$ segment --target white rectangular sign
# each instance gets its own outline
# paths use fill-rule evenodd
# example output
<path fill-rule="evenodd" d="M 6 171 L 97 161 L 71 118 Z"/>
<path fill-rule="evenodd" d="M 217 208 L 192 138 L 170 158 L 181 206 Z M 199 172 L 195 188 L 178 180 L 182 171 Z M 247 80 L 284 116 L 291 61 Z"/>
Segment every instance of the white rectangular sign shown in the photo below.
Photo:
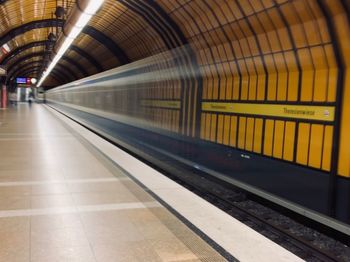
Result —
<path fill-rule="evenodd" d="M 7 74 L 7 70 L 4 68 L 0 66 L 0 76 L 6 76 Z"/>

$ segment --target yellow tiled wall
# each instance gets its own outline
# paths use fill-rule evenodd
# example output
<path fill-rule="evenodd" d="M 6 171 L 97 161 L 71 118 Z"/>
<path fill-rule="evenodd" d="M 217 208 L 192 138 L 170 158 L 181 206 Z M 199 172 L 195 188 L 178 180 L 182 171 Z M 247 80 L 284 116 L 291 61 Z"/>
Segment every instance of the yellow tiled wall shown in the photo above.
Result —
<path fill-rule="evenodd" d="M 333 108 L 341 106 L 342 116 L 339 161 L 339 175 L 350 176 L 350 125 L 350 108 L 349 65 L 350 61 L 349 20 L 344 7 L 339 1 L 269 0 L 248 0 L 236 1 L 214 0 L 212 1 L 159 1 L 170 16 L 180 25 L 193 48 L 196 52 L 203 79 L 202 101 L 211 102 L 266 104 L 304 105 L 313 106 L 326 105 Z M 203 110 L 201 114 L 200 136 L 202 139 L 298 164 L 330 172 L 331 167 L 333 139 L 337 139 L 334 121 L 311 120 L 276 116 L 260 116 Z M 343 57 L 345 80 L 342 87 L 337 84 L 341 77 L 341 67 L 336 51 Z M 343 101 L 336 101 L 337 95 L 344 88 Z"/>

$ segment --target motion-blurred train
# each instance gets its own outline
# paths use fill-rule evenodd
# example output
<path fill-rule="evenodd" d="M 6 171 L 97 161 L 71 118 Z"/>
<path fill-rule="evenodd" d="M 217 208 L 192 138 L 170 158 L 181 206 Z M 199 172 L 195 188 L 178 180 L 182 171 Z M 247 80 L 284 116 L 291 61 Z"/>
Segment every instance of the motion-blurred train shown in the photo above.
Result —
<path fill-rule="evenodd" d="M 150 150 L 169 156 L 263 197 L 348 234 L 350 221 L 350 53 L 349 1 L 249 1 L 257 4 L 238 6 L 236 1 L 222 1 L 222 8 L 214 8 L 215 1 L 206 1 L 211 7 L 201 15 L 202 19 L 181 21 L 186 16 L 172 18 L 187 40 L 186 44 L 102 73 L 49 90 L 45 95 L 48 104 L 95 130 L 146 152 Z"/>

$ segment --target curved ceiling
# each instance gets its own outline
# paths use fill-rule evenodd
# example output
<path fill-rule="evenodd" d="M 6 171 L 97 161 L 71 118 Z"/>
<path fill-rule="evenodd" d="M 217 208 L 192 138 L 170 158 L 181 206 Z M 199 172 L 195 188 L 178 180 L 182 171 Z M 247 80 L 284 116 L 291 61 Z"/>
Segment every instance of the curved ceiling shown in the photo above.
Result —
<path fill-rule="evenodd" d="M 71 8 L 76 4 L 76 0 L 2 0 L 0 3 L 0 47 L 6 44 L 9 49 L 8 53 L 0 53 L 0 65 L 5 65 L 9 70 L 8 80 L 14 80 L 22 70 L 21 69 L 28 59 L 32 59 L 29 54 L 35 53 L 38 61 L 40 59 L 42 66 L 49 58 L 49 50 L 50 42 L 48 39 L 49 32 L 58 35 L 61 31 L 65 21 L 55 18 L 56 5 L 64 6 L 68 17 Z M 96 73 L 124 63 L 128 63 L 129 60 L 117 44 L 106 35 L 94 27 L 89 25 L 83 31 L 81 38 L 84 38 L 80 45 L 73 45 L 59 64 L 66 65 L 69 69 L 68 74 L 75 79 Z M 59 84 L 72 80 L 72 78 L 60 80 Z M 36 71 L 36 78 L 42 72 L 42 68 Z M 90 47 L 94 48 L 95 52 L 92 55 Z M 111 61 L 106 61 L 105 57 L 112 58 Z M 54 43 L 51 42 L 51 50 Z M 84 47 L 86 44 L 88 48 Z"/>
<path fill-rule="evenodd" d="M 138 1 L 106 0 L 101 9 L 79 36 L 65 56 L 59 63 L 69 68 L 74 79 L 86 76 L 143 58 L 187 43 L 186 38 L 175 25 L 172 20 L 158 4 L 152 1 Z M 0 45 L 7 44 L 11 51 L 7 54 L 0 57 L 0 64 L 5 65 L 10 69 L 8 79 L 13 79 L 19 74 L 27 59 L 31 58 L 30 53 L 41 54 L 42 63 L 48 59 L 45 51 L 48 43 L 48 36 L 49 32 L 59 33 L 64 23 L 53 15 L 56 8 L 56 0 L 7 0 L 0 4 Z M 77 1 L 58 0 L 58 5 L 64 5 L 68 14 Z M 71 80 L 62 78 L 57 84 L 61 84 Z M 161 21 L 166 21 L 167 25 L 161 25 Z"/>
<path fill-rule="evenodd" d="M 246 76 L 260 74 L 271 75 L 270 80 L 276 73 L 276 67 L 280 62 L 284 71 L 296 72 L 299 77 L 298 81 L 302 81 L 300 72 L 309 68 L 324 67 L 332 67 L 334 63 L 342 63 L 339 57 L 337 61 L 329 60 L 327 65 L 314 62 L 321 56 L 333 57 L 340 46 L 335 36 L 330 34 L 341 16 L 349 19 L 346 13 L 349 8 L 347 1 L 337 1 L 311 0 L 219 0 L 215 1 L 195 0 L 105 0 L 104 4 L 66 53 L 65 58 L 60 60 L 58 64 L 67 69 L 69 77 L 48 79 L 45 85 L 57 85 L 153 55 L 158 54 L 164 51 L 186 45 L 194 55 L 190 59 L 192 64 L 201 68 L 208 68 L 211 75 L 219 75 L 225 66 L 233 73 L 229 76 L 223 76 L 224 80 L 212 85 L 219 85 L 235 74 L 242 79 Z M 64 6 L 68 14 L 77 0 L 0 0 L 0 46 L 6 43 L 12 51 L 0 57 L 0 65 L 4 64 L 12 68 L 10 77 L 14 78 L 21 73 L 28 59 L 37 59 L 42 64 L 49 59 L 46 55 L 49 32 L 61 31 L 64 21 L 56 19 L 54 15 L 57 3 Z M 209 83 L 203 82 L 204 93 L 212 89 L 206 87 Z M 306 53 L 315 48 L 317 55 Z M 26 55 L 35 54 L 42 54 L 34 58 Z M 321 47 L 324 52 L 318 53 L 317 47 Z M 39 74 L 41 69 L 38 70 L 29 74 Z M 304 34 L 307 30 L 316 34 Z M 302 94 L 301 90 L 294 93 Z M 225 64 L 233 59 L 234 62 Z M 338 20 L 331 20 L 336 16 Z"/>

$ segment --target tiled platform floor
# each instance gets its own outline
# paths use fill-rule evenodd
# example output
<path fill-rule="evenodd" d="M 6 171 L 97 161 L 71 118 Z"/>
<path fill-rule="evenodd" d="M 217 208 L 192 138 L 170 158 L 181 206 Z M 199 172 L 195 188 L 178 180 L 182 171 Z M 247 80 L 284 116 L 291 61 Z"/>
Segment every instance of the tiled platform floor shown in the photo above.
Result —
<path fill-rule="evenodd" d="M 44 106 L 20 104 L 15 108 L 0 111 L 0 261 L 149 261 L 226 261 L 214 249 L 192 231 L 120 170 L 105 159 L 77 134 L 55 117 Z"/>

